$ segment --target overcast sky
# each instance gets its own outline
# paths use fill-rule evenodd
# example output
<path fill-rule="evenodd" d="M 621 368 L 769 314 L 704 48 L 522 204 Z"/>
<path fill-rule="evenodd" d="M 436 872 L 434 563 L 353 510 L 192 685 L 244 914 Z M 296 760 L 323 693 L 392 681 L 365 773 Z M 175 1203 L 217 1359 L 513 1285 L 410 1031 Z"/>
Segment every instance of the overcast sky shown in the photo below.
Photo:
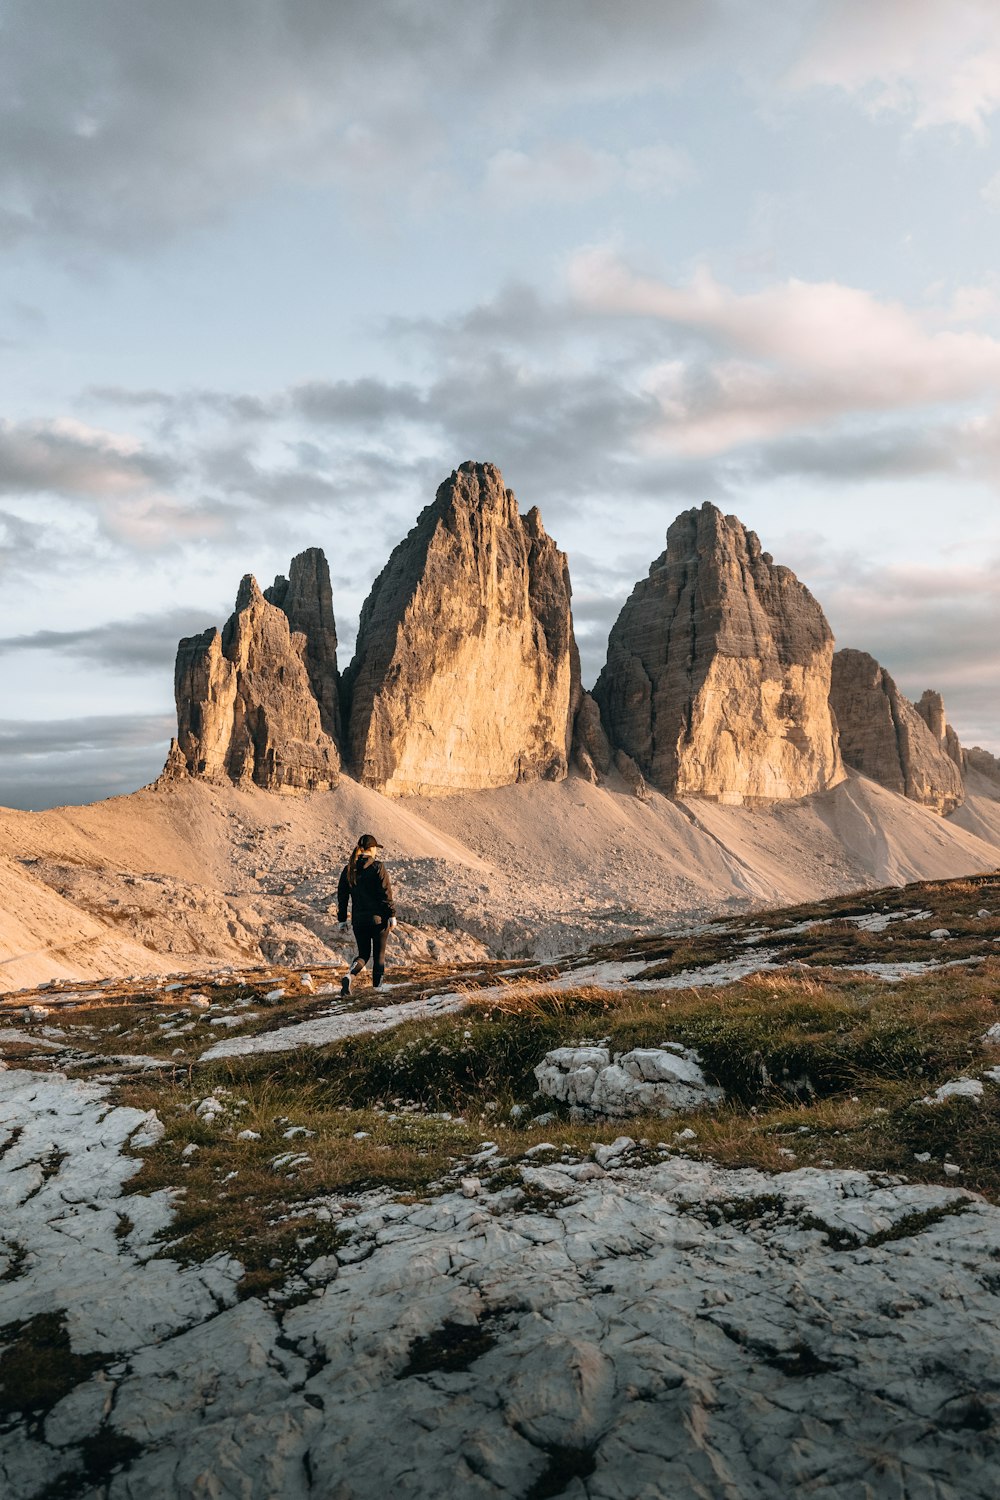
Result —
<path fill-rule="evenodd" d="M 302 546 L 322 545 L 331 561 L 343 666 L 349 660 L 358 611 L 376 573 L 442 479 L 465 458 L 492 461 L 569 555 L 586 683 L 597 677 L 610 624 L 679 511 L 708 499 L 740 517 L 818 596 L 841 644 L 870 649 L 911 696 L 936 686 L 963 741 L 1000 751 L 1000 15 L 996 0 L 633 0 L 250 0 L 235 6 L 201 0 L 0 0 L 0 804 L 37 807 L 125 792 L 157 775 L 172 725 L 172 662 L 177 638 L 226 618 L 244 571 L 267 583 Z"/>

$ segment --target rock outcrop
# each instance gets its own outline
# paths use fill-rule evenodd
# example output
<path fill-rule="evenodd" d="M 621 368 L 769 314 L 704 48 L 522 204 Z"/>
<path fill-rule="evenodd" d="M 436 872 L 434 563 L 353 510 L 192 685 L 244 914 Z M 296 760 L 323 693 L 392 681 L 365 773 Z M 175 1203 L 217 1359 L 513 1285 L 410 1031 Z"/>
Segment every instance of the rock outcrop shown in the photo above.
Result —
<path fill-rule="evenodd" d="M 292 559 L 287 578 L 278 574 L 272 586 L 264 591 L 264 598 L 281 608 L 288 618 L 290 631 L 305 636 L 304 660 L 313 694 L 319 707 L 323 730 L 336 742 L 340 741 L 339 680 L 337 665 L 337 639 L 329 568 L 322 548 L 309 548 Z"/>
<path fill-rule="evenodd" d="M 335 712 L 328 710 L 325 721 L 320 698 L 312 686 L 310 669 L 320 677 L 323 662 L 331 669 L 334 706 L 336 699 L 335 638 L 325 559 L 314 550 L 293 560 L 289 580 L 279 579 L 269 594 L 290 604 L 310 633 L 295 628 L 284 608 L 264 597 L 252 575 L 243 577 L 234 611 L 221 634 L 215 627 L 179 643 L 174 675 L 179 730 L 164 772 L 168 777 L 186 774 L 251 783 L 269 789 L 328 789 L 337 785 L 340 772 L 339 750 L 326 724 L 336 724 Z M 317 587 L 310 597 L 310 581 Z"/>
<path fill-rule="evenodd" d="M 834 655 L 831 700 L 839 726 L 843 758 L 848 765 L 888 788 L 943 815 L 955 809 L 965 799 L 962 772 L 946 747 L 947 737 L 943 705 L 938 694 L 925 694 L 919 708 L 901 694 L 889 673 L 868 653 L 845 648 Z"/>
<path fill-rule="evenodd" d="M 561 779 L 567 774 L 572 726 L 579 696 L 579 670 L 570 609 L 571 592 L 566 559 L 545 532 L 537 508 L 521 517 L 515 497 L 492 464 L 465 463 L 449 477 L 380 573 L 362 610 L 355 658 L 345 675 L 346 745 L 354 774 L 365 783 L 394 795 L 495 787 L 536 778 Z"/>
<path fill-rule="evenodd" d="M 583 692 L 580 697 L 573 733 L 573 759 L 577 770 L 593 784 L 597 784 L 610 770 L 613 763 L 613 751 L 602 725 L 599 707 L 590 693 Z"/>
<path fill-rule="evenodd" d="M 964 770 L 966 757 L 956 732 L 947 720 L 942 694 L 933 690 L 925 690 L 920 699 L 914 706 L 928 727 L 941 748 L 956 765 L 960 771 Z"/>
<path fill-rule="evenodd" d="M 974 746 L 962 751 L 967 769 L 1000 783 L 1000 759 L 992 753 L 978 746 Z"/>
<path fill-rule="evenodd" d="M 827 789 L 844 778 L 829 698 L 833 637 L 818 603 L 789 569 L 775 565 L 754 534 L 710 504 L 682 513 L 667 532 L 667 548 L 632 592 L 611 632 L 607 662 L 593 691 L 613 747 L 629 755 L 649 782 L 669 795 L 709 797 L 724 802 L 798 797 Z"/>
<path fill-rule="evenodd" d="M 614 1117 L 651 1113 L 664 1117 L 724 1102 L 724 1091 L 706 1080 L 699 1055 L 676 1044 L 659 1047 L 639 1048 L 614 1057 L 606 1048 L 595 1046 L 567 1046 L 550 1051 L 534 1071 L 540 1094 L 578 1109 Z"/>

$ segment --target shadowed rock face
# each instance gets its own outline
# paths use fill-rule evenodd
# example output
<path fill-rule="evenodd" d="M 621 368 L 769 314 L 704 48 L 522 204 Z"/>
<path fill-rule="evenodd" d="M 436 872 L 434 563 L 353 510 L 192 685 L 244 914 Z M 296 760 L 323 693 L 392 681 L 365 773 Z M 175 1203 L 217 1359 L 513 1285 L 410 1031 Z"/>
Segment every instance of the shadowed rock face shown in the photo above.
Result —
<path fill-rule="evenodd" d="M 941 748 L 962 772 L 966 762 L 966 754 L 954 729 L 947 721 L 942 694 L 932 690 L 925 690 L 920 699 L 914 706 L 925 722 Z"/>
<path fill-rule="evenodd" d="M 262 595 L 255 580 L 248 574 L 241 583 L 235 610 L 221 634 L 216 628 L 180 641 L 174 673 L 179 732 L 164 769 L 167 776 L 190 774 L 217 780 L 248 781 L 268 789 L 328 789 L 338 784 L 340 768 L 337 746 L 325 728 L 321 708 L 312 686 L 308 669 L 310 640 L 300 631 L 292 631 L 287 613 Z M 283 584 L 288 592 L 298 579 L 297 607 L 305 612 L 303 579 L 326 572 L 325 561 L 303 565 L 298 557 L 292 565 L 290 580 L 278 579 L 272 594 Z M 313 655 L 314 667 L 329 648 L 329 637 L 322 629 Z M 316 619 L 324 619 L 321 599 Z"/>
<path fill-rule="evenodd" d="M 776 565 L 739 521 L 708 504 L 681 514 L 668 531 L 666 551 L 652 564 L 648 578 L 638 582 L 611 632 L 607 662 L 593 691 L 612 745 L 632 758 L 648 781 L 670 795 L 697 795 L 732 803 L 757 798 L 793 798 L 824 790 L 844 779 L 829 697 L 833 636 L 818 604 L 790 570 Z"/>
<path fill-rule="evenodd" d="M 349 705 L 346 740 L 353 771 L 364 782 L 394 795 L 494 787 L 539 777 L 556 780 L 567 775 L 571 729 L 579 692 L 579 670 L 570 609 L 570 585 L 565 556 L 547 535 L 536 508 L 521 517 L 515 497 L 494 465 L 466 463 L 449 477 L 380 573 L 361 612 L 356 656 L 345 676 L 345 700 Z"/>
<path fill-rule="evenodd" d="M 961 771 L 947 748 L 949 732 L 940 695 L 926 693 L 918 708 L 902 695 L 891 677 L 869 653 L 847 649 L 834 654 L 831 699 L 839 726 L 844 762 L 882 785 L 943 815 L 953 810 L 964 800 L 964 785 Z"/>
<path fill-rule="evenodd" d="M 995 781 L 1000 782 L 1000 759 L 987 750 L 977 746 L 973 746 L 963 751 L 965 762 L 969 770 L 975 771 Z"/>
<path fill-rule="evenodd" d="M 264 598 L 282 609 L 288 618 L 290 631 L 305 636 L 304 660 L 313 694 L 319 706 L 323 730 L 338 743 L 340 739 L 339 676 L 337 666 L 337 640 L 329 568 L 322 548 L 309 548 L 292 559 L 288 578 L 278 574 L 272 586 L 264 591 Z"/>

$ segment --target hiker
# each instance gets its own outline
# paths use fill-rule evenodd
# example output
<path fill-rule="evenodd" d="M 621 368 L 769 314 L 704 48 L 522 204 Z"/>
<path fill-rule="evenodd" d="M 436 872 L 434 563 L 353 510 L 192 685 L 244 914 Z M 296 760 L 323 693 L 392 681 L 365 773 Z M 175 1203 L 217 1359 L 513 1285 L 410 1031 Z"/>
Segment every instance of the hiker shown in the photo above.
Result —
<path fill-rule="evenodd" d="M 389 930 L 398 926 L 388 873 L 378 854 L 380 847 L 374 835 L 366 833 L 359 838 L 347 864 L 341 873 L 338 885 L 338 920 L 342 933 L 347 931 L 348 901 L 351 905 L 351 922 L 359 953 L 341 983 L 341 992 L 344 997 L 350 995 L 352 977 L 361 974 L 370 956 L 372 960 L 372 985 L 377 989 L 383 980 L 385 953 Z"/>

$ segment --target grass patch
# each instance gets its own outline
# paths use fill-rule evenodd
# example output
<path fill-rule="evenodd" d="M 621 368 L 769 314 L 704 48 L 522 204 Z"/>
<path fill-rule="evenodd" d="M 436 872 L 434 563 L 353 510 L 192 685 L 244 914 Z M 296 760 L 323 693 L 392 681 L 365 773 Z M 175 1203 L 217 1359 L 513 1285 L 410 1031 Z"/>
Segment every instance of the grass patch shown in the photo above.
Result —
<path fill-rule="evenodd" d="M 78 1356 L 71 1349 L 63 1313 L 46 1313 L 0 1328 L 0 1419 L 25 1418 L 34 1426 L 69 1392 L 89 1377 L 106 1362 L 106 1356 Z"/>
<path fill-rule="evenodd" d="M 496 1345 L 497 1341 L 492 1333 L 478 1324 L 464 1326 L 447 1320 L 441 1327 L 429 1335 L 417 1337 L 410 1346 L 407 1364 L 397 1375 L 398 1379 L 440 1371 L 447 1372 L 468 1370 L 474 1362 Z"/>

